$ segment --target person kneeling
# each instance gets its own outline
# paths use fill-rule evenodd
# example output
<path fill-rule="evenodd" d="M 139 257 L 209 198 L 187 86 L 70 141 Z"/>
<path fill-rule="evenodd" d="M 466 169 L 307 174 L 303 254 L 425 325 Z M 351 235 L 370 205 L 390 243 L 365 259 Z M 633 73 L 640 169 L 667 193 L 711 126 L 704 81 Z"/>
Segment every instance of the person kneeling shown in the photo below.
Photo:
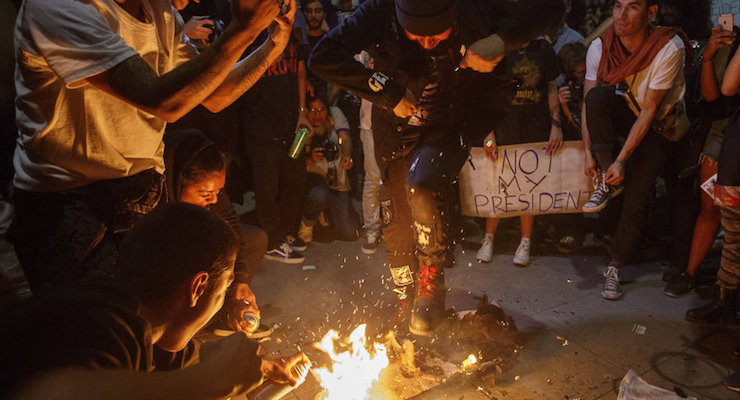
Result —
<path fill-rule="evenodd" d="M 328 218 L 327 224 L 333 229 L 337 239 L 347 241 L 357 240 L 360 227 L 359 217 L 353 207 L 350 195 L 351 188 L 347 171 L 353 167 L 351 144 L 348 122 L 338 107 L 328 107 L 325 99 L 317 97 L 309 100 L 308 118 L 312 126 L 312 132 L 308 145 L 306 198 L 302 219 L 298 234 L 300 239 L 307 243 L 313 242 L 313 229 L 322 213 Z"/>
<path fill-rule="evenodd" d="M 106 399 L 154 398 L 165 399 L 200 399 L 223 398 L 247 392 L 259 386 L 265 378 L 297 384 L 296 377 L 289 372 L 299 364 L 307 365 L 310 361 L 301 353 L 282 362 L 263 360 L 257 355 L 259 345 L 240 332 L 201 350 L 193 337 L 222 306 L 226 292 L 233 279 L 237 245 L 233 232 L 217 215 L 201 207 L 179 203 L 161 207 L 142 219 L 121 243 L 117 266 L 121 274 L 117 278 L 81 284 L 74 290 L 56 290 L 37 295 L 0 317 L 0 387 L 0 398 L 33 399 L 79 399 L 83 398 Z"/>

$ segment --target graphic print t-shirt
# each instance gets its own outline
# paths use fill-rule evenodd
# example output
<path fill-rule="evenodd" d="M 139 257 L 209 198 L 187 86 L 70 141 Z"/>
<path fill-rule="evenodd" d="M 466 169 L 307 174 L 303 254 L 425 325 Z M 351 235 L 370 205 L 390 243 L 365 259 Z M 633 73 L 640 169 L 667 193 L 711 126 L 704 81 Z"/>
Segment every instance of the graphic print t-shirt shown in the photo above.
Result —
<path fill-rule="evenodd" d="M 548 99 L 548 84 L 557 77 L 557 59 L 552 47 L 544 40 L 532 41 L 528 47 L 511 53 L 505 58 L 507 68 L 512 74 L 516 82 L 517 89 L 510 105 L 515 106 L 528 106 L 546 103 Z"/>

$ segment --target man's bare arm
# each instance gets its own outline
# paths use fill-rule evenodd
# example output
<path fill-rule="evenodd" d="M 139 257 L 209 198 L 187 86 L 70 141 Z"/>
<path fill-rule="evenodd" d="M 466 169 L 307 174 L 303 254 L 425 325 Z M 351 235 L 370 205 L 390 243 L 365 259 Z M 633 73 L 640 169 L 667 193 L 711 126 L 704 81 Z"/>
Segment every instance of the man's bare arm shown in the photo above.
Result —
<path fill-rule="evenodd" d="M 285 4 L 284 13 L 278 16 L 269 27 L 269 38 L 258 49 L 242 60 L 236 63 L 223 81 L 202 103 L 208 109 L 213 112 L 219 112 L 230 105 L 252 87 L 261 77 L 267 69 L 281 55 L 289 40 L 291 34 L 297 6 L 295 0 L 287 0 Z"/>
<path fill-rule="evenodd" d="M 639 145 L 647 134 L 660 106 L 669 90 L 660 90 L 648 89 L 645 98 L 644 103 L 641 108 L 641 111 L 636 121 L 633 125 L 630 131 L 625 143 L 616 159 L 623 163 L 629 158 Z"/>
<path fill-rule="evenodd" d="M 102 90 L 161 118 L 169 122 L 175 121 L 206 99 L 224 80 L 245 49 L 270 22 L 274 20 L 279 11 L 277 3 L 266 1 L 234 0 L 232 4 L 233 19 L 222 35 L 197 57 L 159 77 L 140 56 L 133 56 L 112 68 L 87 79 L 93 85 Z"/>

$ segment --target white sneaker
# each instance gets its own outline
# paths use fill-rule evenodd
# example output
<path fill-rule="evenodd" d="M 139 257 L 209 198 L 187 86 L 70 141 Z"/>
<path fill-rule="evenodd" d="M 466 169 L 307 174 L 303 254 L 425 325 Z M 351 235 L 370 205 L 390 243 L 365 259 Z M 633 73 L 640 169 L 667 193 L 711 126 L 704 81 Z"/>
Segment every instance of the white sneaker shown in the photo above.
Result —
<path fill-rule="evenodd" d="M 513 258 L 513 263 L 518 266 L 522 266 L 523 267 L 529 265 L 530 251 L 530 240 L 528 239 L 522 238 L 521 242 L 517 249 Z"/>
<path fill-rule="evenodd" d="M 493 243 L 493 235 L 486 233 L 482 241 L 481 246 L 476 255 L 477 261 L 484 263 L 488 263 L 492 261 Z"/>
<path fill-rule="evenodd" d="M 619 281 L 618 275 L 619 271 L 616 267 L 612 266 L 608 266 L 604 273 L 605 280 L 602 289 L 601 293 L 603 298 L 609 300 L 616 300 L 620 298 L 622 294 L 622 290 Z"/>

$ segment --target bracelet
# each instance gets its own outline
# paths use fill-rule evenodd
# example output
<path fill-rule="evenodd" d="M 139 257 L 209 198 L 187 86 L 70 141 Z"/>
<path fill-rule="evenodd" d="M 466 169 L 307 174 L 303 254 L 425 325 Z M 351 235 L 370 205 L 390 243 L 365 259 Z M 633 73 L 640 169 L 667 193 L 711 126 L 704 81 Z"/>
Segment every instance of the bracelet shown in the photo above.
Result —
<path fill-rule="evenodd" d="M 702 64 L 705 63 L 713 62 L 713 57 L 709 58 L 710 59 L 705 59 L 703 53 L 700 57 L 700 60 Z"/>
<path fill-rule="evenodd" d="M 299 107 L 299 113 L 303 113 L 307 111 L 307 108 L 305 107 Z"/>
<path fill-rule="evenodd" d="M 554 118 L 552 118 L 552 125 L 558 128 L 562 128 L 562 123 Z"/>

